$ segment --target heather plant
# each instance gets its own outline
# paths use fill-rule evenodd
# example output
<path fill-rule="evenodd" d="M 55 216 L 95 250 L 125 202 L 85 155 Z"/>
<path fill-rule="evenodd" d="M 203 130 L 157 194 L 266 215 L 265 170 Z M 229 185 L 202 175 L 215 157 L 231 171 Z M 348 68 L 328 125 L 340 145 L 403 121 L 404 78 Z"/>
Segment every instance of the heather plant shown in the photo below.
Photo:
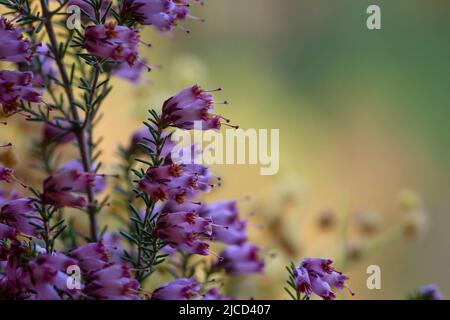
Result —
<path fill-rule="evenodd" d="M 139 53 L 150 46 L 142 41 L 140 36 L 142 28 L 153 28 L 159 32 L 190 31 L 183 26 L 187 19 L 200 20 L 190 13 L 201 0 L 0 0 L 5 13 L 0 20 L 0 101 L 3 126 L 11 121 L 36 123 L 41 131 L 25 126 L 33 140 L 29 156 L 39 160 L 39 165 L 30 174 L 18 175 L 13 168 L 16 161 L 10 157 L 0 167 L 0 299 L 157 299 L 197 299 L 214 300 L 233 299 L 222 292 L 222 278 L 264 273 L 265 255 L 258 245 L 249 241 L 247 219 L 241 214 L 238 200 L 222 200 L 208 204 L 202 200 L 202 195 L 221 185 L 221 180 L 205 165 L 196 160 L 196 153 L 201 152 L 196 145 L 188 145 L 180 152 L 190 155 L 192 161 L 179 163 L 173 156 L 174 142 L 170 139 L 176 130 L 192 131 L 200 122 L 202 130 L 220 130 L 223 125 L 235 128 L 216 108 L 225 102 L 217 100 L 222 88 L 208 90 L 196 84 L 182 90 L 167 99 L 160 108 L 150 108 L 141 128 L 137 128 L 128 145 L 118 147 L 117 171 L 109 172 L 101 162 L 101 139 L 96 138 L 95 130 L 112 88 L 111 77 L 120 77 L 138 85 L 141 72 L 149 71 L 150 67 Z M 295 300 L 308 299 L 314 295 L 324 299 L 336 299 L 335 290 L 348 289 L 348 277 L 333 266 L 333 260 L 325 258 L 306 258 L 297 266 L 293 264 L 288 267 L 289 277 L 287 292 Z M 159 286 L 149 285 L 149 280 L 163 273 L 173 278 Z M 0 150 L 10 150 L 14 147 L 6 136 Z M 118 227 L 111 227 L 103 217 L 112 217 L 118 221 Z M 87 221 L 88 232 L 79 227 L 78 220 Z M 219 253 L 211 249 L 214 244 L 219 244 Z M 438 296 L 428 289 L 423 295 Z M 79 16 L 72 16 L 75 7 L 79 9 Z"/>

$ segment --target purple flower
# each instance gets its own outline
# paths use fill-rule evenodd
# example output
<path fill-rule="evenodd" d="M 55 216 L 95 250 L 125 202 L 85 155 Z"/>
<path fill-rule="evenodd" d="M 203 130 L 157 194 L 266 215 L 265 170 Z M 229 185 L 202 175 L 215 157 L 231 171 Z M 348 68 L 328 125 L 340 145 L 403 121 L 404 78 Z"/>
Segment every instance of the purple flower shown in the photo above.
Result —
<path fill-rule="evenodd" d="M 312 292 L 312 288 L 310 279 L 308 271 L 303 267 L 300 266 L 294 271 L 295 279 L 299 292 L 304 293 L 309 297 L 310 296 Z"/>
<path fill-rule="evenodd" d="M 4 181 L 9 183 L 13 181 L 14 179 L 14 170 L 0 165 L 0 181 Z"/>
<path fill-rule="evenodd" d="M 4 17 L 0 17 L 0 43 L 2 44 L 0 47 L 0 60 L 3 61 L 17 62 L 15 63 L 24 62 L 28 63 L 31 61 L 32 51 L 32 47 L 29 40 L 23 38 L 22 30 L 20 28 L 16 27 Z"/>
<path fill-rule="evenodd" d="M 155 201 L 162 200 L 173 200 L 179 203 L 183 203 L 186 199 L 190 199 L 198 195 L 200 191 L 207 192 L 213 187 L 211 183 L 212 175 L 206 166 L 197 164 L 171 164 L 158 167 L 150 167 L 147 171 L 145 176 L 140 180 L 139 185 L 140 189 L 152 197 Z"/>
<path fill-rule="evenodd" d="M 63 144 L 76 140 L 76 136 L 71 130 L 72 126 L 71 123 L 64 119 L 54 119 L 50 123 L 46 123 L 43 128 L 43 137 L 44 141 L 49 142 L 55 142 Z"/>
<path fill-rule="evenodd" d="M 93 171 L 91 172 L 84 172 L 81 163 L 76 160 L 66 163 L 51 176 L 44 180 L 44 192 L 42 197 L 46 203 L 50 204 L 58 208 L 67 207 L 75 207 L 82 208 L 86 206 L 87 204 L 86 198 L 77 194 L 81 193 L 85 193 L 88 186 L 93 187 L 95 192 L 99 192 L 103 191 L 106 185 L 104 175 L 98 174 Z"/>
<path fill-rule="evenodd" d="M 121 263 L 122 261 L 122 254 L 124 250 L 123 238 L 119 233 L 111 232 L 106 232 L 103 236 L 103 242 L 104 244 L 107 248 L 110 254 L 111 258 L 112 261 L 116 263 Z"/>
<path fill-rule="evenodd" d="M 127 62 L 130 66 L 134 65 L 138 57 L 138 45 L 140 41 L 139 30 L 135 29 L 131 29 L 125 26 L 118 26 L 113 23 L 108 23 L 101 25 L 92 25 L 87 27 L 85 33 L 84 45 L 90 54 L 103 58 L 108 58 L 117 62 Z"/>
<path fill-rule="evenodd" d="M 35 62 L 32 65 L 31 71 L 35 74 L 32 82 L 34 86 L 44 87 L 48 82 L 50 77 L 56 77 L 57 73 L 55 66 L 55 62 L 49 47 L 45 44 L 41 46 L 36 50 Z"/>
<path fill-rule="evenodd" d="M 196 297 L 200 295 L 200 291 L 201 287 L 198 281 L 194 278 L 190 279 L 184 278 L 179 278 L 167 283 L 161 287 L 155 290 L 152 294 L 151 299 L 156 300 L 189 300 Z"/>
<path fill-rule="evenodd" d="M 141 83 L 142 74 L 146 71 L 150 71 L 149 67 L 144 59 L 139 59 L 131 66 L 125 62 L 120 63 L 113 71 L 113 75 L 117 76 L 121 78 L 129 81 L 133 83 L 133 84 L 137 84 Z"/>
<path fill-rule="evenodd" d="M 308 272 L 313 272 L 322 275 L 326 273 L 330 274 L 334 271 L 335 271 L 332 266 L 333 261 L 332 259 L 322 258 L 306 258 L 302 260 L 301 266 L 302 266 L 308 270 Z"/>
<path fill-rule="evenodd" d="M 76 298 L 79 294 L 78 289 L 68 290 L 67 281 L 69 277 L 66 273 L 67 268 L 71 265 L 76 265 L 77 261 L 59 253 L 51 255 L 43 255 L 31 261 L 24 267 L 24 271 L 20 278 L 20 281 L 25 290 L 28 290 L 33 292 L 30 298 L 42 300 L 60 300 L 61 296 L 60 291 L 64 292 L 74 298 Z"/>
<path fill-rule="evenodd" d="M 180 21 L 184 21 L 188 18 L 197 18 L 190 15 L 189 0 L 125 0 L 124 4 L 121 11 L 122 16 L 135 19 L 140 23 L 144 25 L 150 25 L 162 32 L 166 32 L 171 31 L 178 25 Z"/>
<path fill-rule="evenodd" d="M 421 300 L 442 300 L 445 298 L 444 297 L 438 286 L 435 284 L 428 284 L 419 289 L 418 293 L 417 294 L 416 299 Z"/>
<path fill-rule="evenodd" d="M 0 210 L 0 223 L 1 223 L 13 228 L 19 232 L 31 236 L 38 236 L 36 229 L 37 226 L 42 226 L 42 221 L 40 218 L 38 213 L 35 208 L 34 201 L 30 198 L 18 198 L 20 199 L 11 200 L 3 204 Z M 9 232 L 12 230 L 8 230 L 3 226 L 4 232 Z"/>
<path fill-rule="evenodd" d="M 209 290 L 203 295 L 203 300 L 232 300 L 230 297 L 224 296 L 220 294 L 220 290 L 217 288 L 213 288 Z"/>
<path fill-rule="evenodd" d="M 347 288 L 353 296 L 354 293 L 350 290 L 345 282 L 349 279 L 349 277 L 335 270 L 332 265 L 333 261 L 332 259 L 320 258 L 304 258 L 300 266 L 295 269 L 294 273 L 295 279 L 299 293 L 303 293 L 309 298 L 313 293 L 321 297 L 326 300 L 332 300 L 337 296 L 332 290 L 332 288 L 336 288 L 340 290 Z"/>
<path fill-rule="evenodd" d="M 197 122 L 201 125 L 201 130 L 216 129 L 220 129 L 222 117 L 218 115 L 214 114 L 214 98 L 210 91 L 206 91 L 196 84 L 194 86 L 183 90 L 176 95 L 164 102 L 162 110 L 162 119 L 164 123 L 183 129 L 189 130 L 194 129 L 194 123 Z M 215 91 L 219 91 L 222 89 L 217 89 Z"/>
<path fill-rule="evenodd" d="M 225 249 L 220 255 L 222 259 L 217 266 L 220 268 L 224 268 L 227 273 L 231 275 L 242 275 L 256 273 L 261 273 L 264 268 L 264 262 L 260 259 L 259 254 L 259 247 L 253 244 L 246 243 L 241 245 L 233 245 Z"/>
<path fill-rule="evenodd" d="M 128 266 L 124 264 L 114 264 L 97 271 L 89 275 L 86 284 L 84 292 L 87 295 L 92 298 L 107 300 L 136 300 L 141 299 L 137 293 L 140 286 L 139 282 L 132 278 L 130 270 Z"/>
<path fill-rule="evenodd" d="M 28 71 L 26 72 L 0 70 L 0 102 L 3 108 L 3 112 L 7 114 L 17 111 L 20 107 L 19 99 L 28 102 L 41 102 L 41 95 L 32 88 L 33 73 Z"/>
<path fill-rule="evenodd" d="M 239 220 L 239 211 L 236 201 L 219 201 L 215 203 L 203 206 L 199 212 L 201 216 L 210 218 L 214 224 L 213 229 L 213 240 L 222 242 L 228 244 L 241 244 L 248 240 L 247 229 L 247 220 Z"/>
<path fill-rule="evenodd" d="M 212 229 L 211 220 L 199 217 L 195 212 L 174 212 L 172 213 L 165 213 L 160 215 L 157 222 L 157 228 L 158 236 L 167 244 L 174 248 L 182 250 L 188 253 L 203 255 L 207 255 L 210 253 L 209 248 L 209 244 L 206 240 L 212 237 Z"/>
<path fill-rule="evenodd" d="M 333 300 L 336 296 L 336 295 L 331 289 L 330 284 L 318 275 L 313 273 L 311 274 L 310 275 L 310 279 L 312 290 L 315 294 L 321 297 L 325 300 Z"/>
<path fill-rule="evenodd" d="M 70 252 L 70 256 L 76 258 L 81 269 L 86 273 L 92 273 L 96 271 L 106 267 L 110 265 L 111 263 L 110 255 L 102 241 L 99 242 L 89 243 L 79 247 L 75 249 Z"/>

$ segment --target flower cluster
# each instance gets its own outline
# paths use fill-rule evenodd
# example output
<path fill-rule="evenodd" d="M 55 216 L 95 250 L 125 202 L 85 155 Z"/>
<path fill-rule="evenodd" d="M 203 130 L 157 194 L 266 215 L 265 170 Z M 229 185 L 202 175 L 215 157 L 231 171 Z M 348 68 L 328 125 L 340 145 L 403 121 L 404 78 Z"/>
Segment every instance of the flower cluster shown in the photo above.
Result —
<path fill-rule="evenodd" d="M 342 290 L 349 287 L 345 282 L 349 279 L 346 275 L 334 269 L 332 265 L 333 260 L 324 258 L 305 258 L 300 265 L 294 271 L 295 280 L 298 292 L 306 295 L 307 299 L 313 293 L 319 296 L 325 300 L 331 300 L 336 298 L 336 293 L 332 291 L 332 287 Z"/>
<path fill-rule="evenodd" d="M 43 185 L 44 191 L 42 195 L 42 198 L 45 203 L 53 205 L 57 208 L 68 207 L 74 207 L 83 208 L 88 204 L 86 198 L 82 194 L 86 194 L 88 186 L 93 187 L 93 190 L 98 193 L 104 190 L 105 186 L 105 177 L 93 171 L 85 172 L 80 161 L 75 160 L 67 163 L 61 167 L 51 176 L 44 180 Z"/>
<path fill-rule="evenodd" d="M 20 101 L 31 102 L 41 102 L 41 96 L 39 92 L 34 89 L 32 85 L 33 79 L 33 73 L 31 72 L 0 70 L 0 102 L 2 105 L 3 113 L 8 114 L 20 110 Z"/>
<path fill-rule="evenodd" d="M 73 250 L 69 254 L 57 253 L 49 254 L 42 248 L 34 252 L 26 247 L 23 242 L 15 240 L 0 259 L 6 261 L 6 274 L 0 277 L 0 296 L 5 297 L 36 300 L 46 300 L 75 299 L 81 298 L 88 299 L 126 300 L 139 299 L 138 291 L 140 287 L 139 283 L 131 276 L 129 266 L 123 263 L 116 263 L 111 260 L 107 248 L 101 243 L 90 243 Z M 80 278 L 72 277 L 70 270 L 81 268 Z M 28 256 L 26 263 L 21 260 L 24 255 Z"/>
<path fill-rule="evenodd" d="M 195 124 L 198 123 L 200 127 L 195 129 L 207 130 L 212 129 L 220 129 L 222 117 L 214 113 L 214 97 L 210 92 L 206 91 L 198 85 L 193 86 L 185 89 L 165 102 L 162 109 L 162 118 L 164 122 L 179 128 L 188 130 L 193 129 Z"/>
<path fill-rule="evenodd" d="M 139 30 L 135 29 L 131 29 L 125 26 L 120 26 L 112 22 L 105 24 L 88 26 L 85 31 L 84 46 L 93 55 L 103 58 L 108 58 L 116 62 L 127 62 L 130 66 L 134 65 L 138 57 L 138 46 L 140 39 L 139 34 Z"/>
<path fill-rule="evenodd" d="M 178 25 L 180 21 L 184 21 L 188 18 L 195 18 L 190 13 L 190 2 L 197 2 L 199 1 L 179 0 L 151 0 L 147 1 L 143 0 L 125 0 L 122 9 L 122 16 L 133 19 L 144 25 L 150 25 L 162 32 L 166 32 L 171 31 Z"/>
<path fill-rule="evenodd" d="M 4 17 L 2 16 L 0 19 L 0 43 L 2 44 L 0 47 L 0 60 L 3 61 L 17 62 L 15 63 L 23 62 L 30 63 L 32 56 L 32 46 L 29 40 L 24 38 L 23 34 L 21 29 L 15 26 Z"/>

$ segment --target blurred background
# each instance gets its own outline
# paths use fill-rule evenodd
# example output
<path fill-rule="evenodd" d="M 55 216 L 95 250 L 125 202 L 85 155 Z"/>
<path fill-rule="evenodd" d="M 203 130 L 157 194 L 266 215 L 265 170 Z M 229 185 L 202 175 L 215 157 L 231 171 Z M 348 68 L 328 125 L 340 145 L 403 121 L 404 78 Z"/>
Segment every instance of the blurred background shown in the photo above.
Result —
<path fill-rule="evenodd" d="M 212 169 L 223 178 L 223 186 L 212 193 L 210 199 L 241 199 L 242 212 L 250 217 L 251 239 L 262 246 L 267 264 L 265 275 L 235 279 L 228 290 L 243 297 L 286 299 L 282 286 L 287 276 L 284 266 L 292 260 L 298 263 L 305 256 L 331 256 L 351 277 L 350 286 L 357 294 L 354 299 L 401 299 L 424 284 L 436 282 L 450 298 L 450 276 L 445 267 L 450 261 L 448 230 L 450 202 L 449 142 L 450 96 L 450 3 L 446 0 L 398 0 L 394 1 L 336 0 L 207 0 L 204 6 L 193 6 L 194 15 L 206 18 L 206 23 L 191 20 L 185 24 L 192 32 L 186 35 L 181 29 L 168 37 L 146 29 L 142 39 L 153 44 L 152 48 L 142 48 L 141 52 L 154 67 L 138 87 L 118 78 L 114 80 L 115 88 L 104 106 L 104 119 L 97 132 L 103 136 L 104 161 L 111 167 L 115 164 L 117 145 L 128 144 L 131 134 L 147 116 L 147 108 L 159 108 L 164 100 L 183 88 L 198 82 L 208 88 L 225 87 L 217 98 L 230 101 L 230 106 L 218 106 L 219 112 L 243 128 L 280 129 L 280 172 L 274 176 L 260 176 L 258 166 L 228 165 L 216 166 Z M 371 31 L 366 28 L 366 9 L 371 3 L 381 6 L 382 30 Z M 366 285 L 368 265 L 378 265 L 381 269 L 381 290 L 369 290 Z M 345 293 L 341 298 L 350 299 Z"/>

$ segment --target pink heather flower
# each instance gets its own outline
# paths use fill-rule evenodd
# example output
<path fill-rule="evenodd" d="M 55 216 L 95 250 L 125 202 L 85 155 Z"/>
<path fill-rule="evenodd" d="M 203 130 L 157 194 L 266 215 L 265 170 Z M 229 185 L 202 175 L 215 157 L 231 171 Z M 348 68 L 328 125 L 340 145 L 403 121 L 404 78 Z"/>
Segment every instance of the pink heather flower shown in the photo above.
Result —
<path fill-rule="evenodd" d="M 332 266 L 333 261 L 332 259 L 322 258 L 306 258 L 302 260 L 301 266 L 302 266 L 308 270 L 308 272 L 313 272 L 317 274 L 322 275 L 327 273 L 330 274 L 334 271 L 335 271 Z"/>
<path fill-rule="evenodd" d="M 214 114 L 214 98 L 210 91 L 206 91 L 196 84 L 194 86 L 183 90 L 176 95 L 164 102 L 162 110 L 162 121 L 168 125 L 188 130 L 194 129 L 194 122 L 198 122 L 202 127 L 198 129 L 206 130 L 211 129 L 220 129 L 222 117 L 218 115 Z M 222 89 L 218 89 L 213 91 L 218 91 Z"/>
<path fill-rule="evenodd" d="M 179 203 L 183 203 L 186 199 L 190 199 L 198 195 L 200 191 L 206 192 L 210 191 L 212 187 L 211 183 L 212 175 L 206 166 L 197 164 L 188 164 L 184 165 L 176 164 L 172 164 L 159 167 L 152 167 L 147 170 L 146 174 L 141 180 L 139 184 L 141 190 L 149 195 L 155 200 L 173 200 Z"/>
<path fill-rule="evenodd" d="M 14 179 L 14 170 L 0 165 L 0 181 L 4 181 L 9 183 L 13 181 Z"/>
<path fill-rule="evenodd" d="M 305 294 L 309 297 L 312 293 L 312 288 L 310 279 L 308 271 L 303 267 L 299 266 L 301 267 L 296 268 L 295 272 L 294 272 L 296 284 L 297 284 L 298 291 Z"/>
<path fill-rule="evenodd" d="M 313 273 L 311 274 L 310 275 L 310 279 L 312 290 L 315 294 L 321 297 L 325 300 L 333 300 L 336 296 L 336 294 L 332 291 L 329 283 L 323 280 L 319 275 Z"/>
<path fill-rule="evenodd" d="M 32 82 L 34 86 L 43 87 L 48 83 L 50 77 L 56 77 L 57 71 L 55 67 L 55 62 L 49 47 L 45 44 L 41 46 L 36 50 L 35 62 L 32 65 L 31 71 L 35 74 Z"/>
<path fill-rule="evenodd" d="M 70 142 L 76 140 L 76 137 L 74 133 L 70 131 L 72 127 L 71 123 L 64 119 L 54 119 L 50 123 L 46 123 L 43 128 L 43 140 L 46 142 L 56 142 L 62 144 Z"/>
<path fill-rule="evenodd" d="M 76 195 L 80 193 L 85 194 L 88 186 L 93 187 L 95 192 L 99 193 L 103 191 L 106 185 L 104 175 L 101 175 L 94 172 L 84 172 L 81 163 L 77 160 L 66 163 L 51 176 L 44 180 L 44 188 L 43 199 L 48 203 L 58 208 L 65 207 L 75 207 L 82 208 L 88 205 L 84 196 Z"/>
<path fill-rule="evenodd" d="M 41 226 L 43 225 L 38 213 L 35 208 L 34 201 L 30 198 L 18 198 L 20 199 L 11 200 L 3 204 L 0 210 L 0 222 L 8 226 L 13 228 L 19 232 L 31 236 L 38 236 L 36 229 L 36 225 Z"/>
<path fill-rule="evenodd" d="M 87 295 L 91 298 L 107 300 L 140 300 L 139 296 L 137 293 L 140 286 L 139 282 L 132 277 L 129 267 L 123 264 L 113 264 L 105 268 L 100 269 L 88 276 L 84 292 Z"/>
<path fill-rule="evenodd" d="M 105 268 L 111 264 L 110 255 L 102 241 L 96 243 L 89 243 L 79 247 L 73 250 L 69 253 L 70 256 L 77 259 L 79 263 L 80 268 L 87 274 L 92 273 L 98 270 Z"/>
<path fill-rule="evenodd" d="M 160 215 L 157 222 L 157 232 L 159 237 L 167 244 L 174 248 L 176 248 L 188 253 L 203 255 L 209 255 L 209 244 L 206 240 L 212 237 L 212 229 L 211 220 L 199 217 L 195 212 L 174 212 L 172 213 L 165 213 Z"/>
<path fill-rule="evenodd" d="M 14 228 L 2 223 L 0 223 L 0 239 L 4 239 L 13 238 L 17 235 L 17 230 Z"/>
<path fill-rule="evenodd" d="M 90 54 L 103 58 L 107 58 L 117 62 L 126 62 L 131 66 L 135 64 L 138 56 L 138 45 L 140 41 L 139 30 L 135 29 L 131 29 L 125 26 L 118 26 L 113 23 L 108 23 L 101 25 L 92 25 L 87 27 L 85 33 L 84 45 Z"/>
<path fill-rule="evenodd" d="M 16 27 L 4 17 L 0 17 L 0 43 L 2 44 L 0 47 L 0 61 L 8 61 L 17 63 L 24 62 L 28 64 L 31 60 L 32 52 L 32 47 L 29 41 L 23 37 L 22 31 L 20 28 Z"/>
<path fill-rule="evenodd" d="M 103 236 L 103 242 L 105 246 L 108 250 L 110 254 L 111 258 L 112 261 L 116 263 L 121 263 L 122 261 L 122 257 L 121 259 L 124 249 L 123 238 L 119 233 L 111 232 L 106 232 Z"/>
<path fill-rule="evenodd" d="M 67 281 L 69 277 L 65 272 L 70 265 L 76 265 L 77 261 L 59 253 L 51 255 L 43 255 L 31 261 L 24 267 L 24 271 L 20 277 L 20 283 L 24 290 L 33 292 L 30 298 L 41 300 L 61 300 L 61 291 L 73 298 L 77 297 L 79 294 L 78 290 L 69 290 L 67 286 Z"/>
<path fill-rule="evenodd" d="M 39 93 L 32 88 L 33 73 L 28 71 L 26 72 L 0 70 L 0 102 L 3 108 L 3 112 L 7 114 L 16 111 L 20 108 L 19 100 L 22 100 L 26 102 L 41 102 L 41 97 Z"/>
<path fill-rule="evenodd" d="M 248 240 L 247 229 L 247 220 L 239 220 L 239 211 L 236 201 L 219 201 L 212 204 L 204 205 L 199 212 L 200 216 L 210 218 L 214 224 L 213 231 L 213 240 L 222 242 L 228 244 L 241 244 Z"/>
<path fill-rule="evenodd" d="M 140 59 L 137 61 L 131 67 L 128 63 L 124 62 L 121 63 L 114 69 L 113 74 L 114 75 L 131 82 L 134 84 L 138 84 L 142 82 L 142 73 L 150 71 L 149 66 L 148 68 L 147 63 L 144 59 Z"/>
<path fill-rule="evenodd" d="M 444 297 L 438 286 L 435 284 L 428 284 L 419 289 L 419 290 L 416 296 L 416 299 L 421 300 L 442 300 L 445 298 Z"/>
<path fill-rule="evenodd" d="M 153 300 L 189 300 L 196 297 L 200 295 L 200 291 L 201 287 L 199 283 L 196 278 L 189 279 L 187 278 L 179 278 L 167 283 L 153 292 L 151 298 Z"/>
<path fill-rule="evenodd" d="M 259 254 L 259 247 L 253 244 L 246 243 L 241 245 L 233 245 L 225 249 L 220 255 L 222 259 L 218 264 L 218 268 L 224 268 L 227 273 L 231 275 L 242 275 L 256 273 L 261 273 L 264 268 L 264 262 L 260 259 Z"/>
<path fill-rule="evenodd" d="M 345 282 L 349 279 L 349 277 L 335 270 L 332 265 L 333 261 L 332 259 L 320 258 L 304 258 L 299 267 L 296 268 L 294 273 L 297 286 L 299 293 L 303 293 L 309 298 L 313 293 L 321 297 L 326 300 L 332 300 L 337 296 L 332 290 L 332 288 L 336 288 L 340 290 L 347 288 L 353 296 L 353 292 L 350 290 Z"/>
<path fill-rule="evenodd" d="M 178 25 L 179 21 L 184 21 L 189 17 L 196 18 L 190 15 L 189 4 L 189 0 L 125 0 L 122 9 L 122 16 L 135 19 L 140 23 L 144 25 L 150 25 L 162 32 L 166 32 L 171 31 Z"/>

